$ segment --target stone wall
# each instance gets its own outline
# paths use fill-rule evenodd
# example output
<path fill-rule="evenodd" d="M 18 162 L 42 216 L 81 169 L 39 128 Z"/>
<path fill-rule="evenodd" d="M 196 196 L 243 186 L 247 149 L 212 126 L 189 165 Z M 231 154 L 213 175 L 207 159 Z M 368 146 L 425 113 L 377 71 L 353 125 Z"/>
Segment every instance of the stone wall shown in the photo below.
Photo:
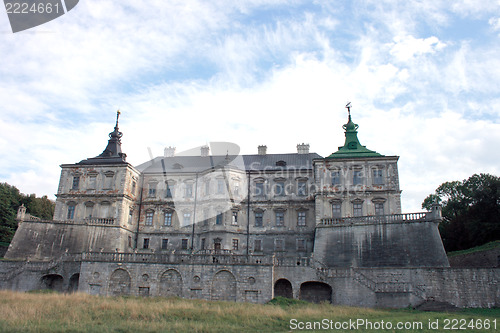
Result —
<path fill-rule="evenodd" d="M 237 301 L 260 303 L 266 302 L 272 298 L 272 268 L 268 265 L 203 265 L 122 263 L 83 262 L 80 283 L 80 291 L 98 295 L 120 295 L 124 294 L 141 296 L 174 296 L 197 299 Z"/>
<path fill-rule="evenodd" d="M 338 305 L 401 308 L 416 306 L 428 301 L 445 302 L 457 307 L 500 307 L 500 292 L 498 288 L 500 269 L 410 268 L 324 268 L 307 258 L 296 260 L 277 260 L 273 263 L 231 264 L 226 261 L 207 263 L 181 262 L 175 263 L 125 262 L 86 261 L 80 262 L 46 262 L 0 261 L 0 288 L 22 291 L 38 289 L 53 289 L 64 292 L 77 290 L 88 293 L 105 296 L 122 295 L 180 297 L 198 299 L 264 303 L 278 295 L 316 302 L 327 301 Z"/>
<path fill-rule="evenodd" d="M 341 224 L 339 225 L 319 226 L 316 230 L 314 249 L 314 258 L 329 267 L 445 267 L 449 266 L 436 223 L 416 221 L 403 221 L 392 223 Z"/>
<path fill-rule="evenodd" d="M 451 267 L 500 267 L 500 246 L 493 249 L 471 253 L 451 256 L 448 258 L 450 263 Z"/>
<path fill-rule="evenodd" d="M 128 239 L 132 240 L 134 236 L 133 232 L 122 227 L 111 225 L 96 225 L 80 224 L 52 221 L 25 221 L 18 224 L 18 228 L 6 254 L 5 257 L 9 259 L 51 260 L 62 256 L 66 254 L 81 253 L 91 249 L 95 251 L 124 251 L 129 249 L 129 244 Z"/>

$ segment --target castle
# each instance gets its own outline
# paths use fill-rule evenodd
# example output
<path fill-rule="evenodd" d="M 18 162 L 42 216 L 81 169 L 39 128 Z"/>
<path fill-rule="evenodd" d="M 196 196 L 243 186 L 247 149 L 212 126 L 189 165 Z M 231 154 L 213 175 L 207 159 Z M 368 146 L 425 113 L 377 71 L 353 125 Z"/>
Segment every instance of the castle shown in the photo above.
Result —
<path fill-rule="evenodd" d="M 62 291 L 79 291 L 97 295 L 174 296 L 214 300 L 242 301 L 264 303 L 277 296 L 358 306 L 405 307 L 432 301 L 444 302 L 461 307 L 491 307 L 499 305 L 499 269 L 450 269 L 438 230 L 442 212 L 437 204 L 430 212 L 402 214 L 397 156 L 385 156 L 361 145 L 357 136 L 358 125 L 354 123 L 349 109 L 348 122 L 344 125 L 345 143 L 326 158 L 310 152 L 308 144 L 297 144 L 297 153 L 267 154 L 267 146 L 259 146 L 256 155 L 240 155 L 238 145 L 218 142 L 178 155 L 172 147 L 166 148 L 164 155 L 134 167 L 126 161 L 126 154 L 122 153 L 119 114 L 105 150 L 99 155 L 73 164 L 63 164 L 53 220 L 45 221 L 30 216 L 22 206 L 18 213 L 19 227 L 0 267 L 0 288 L 23 290 L 46 288 Z"/>

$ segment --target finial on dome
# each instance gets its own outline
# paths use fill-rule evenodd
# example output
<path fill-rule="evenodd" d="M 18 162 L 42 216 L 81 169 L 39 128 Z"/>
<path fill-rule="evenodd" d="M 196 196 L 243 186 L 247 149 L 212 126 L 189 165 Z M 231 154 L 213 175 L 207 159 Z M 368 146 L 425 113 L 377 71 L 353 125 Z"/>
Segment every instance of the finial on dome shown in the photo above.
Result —
<path fill-rule="evenodd" d="M 346 108 L 348 109 L 348 114 L 350 118 L 350 114 L 351 102 L 348 102 L 345 107 Z"/>
<path fill-rule="evenodd" d="M 117 113 L 116 122 L 115 129 L 119 128 L 118 127 L 119 117 L 121 113 L 119 109 L 118 108 Z"/>

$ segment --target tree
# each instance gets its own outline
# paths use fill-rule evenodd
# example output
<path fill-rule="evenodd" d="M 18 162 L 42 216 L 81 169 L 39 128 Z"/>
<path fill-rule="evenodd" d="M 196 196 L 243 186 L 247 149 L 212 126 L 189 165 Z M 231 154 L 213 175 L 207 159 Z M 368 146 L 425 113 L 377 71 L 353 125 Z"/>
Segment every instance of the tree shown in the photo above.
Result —
<path fill-rule="evenodd" d="M 37 198 L 35 194 L 28 195 L 21 194 L 17 188 L 6 183 L 0 183 L 0 242 L 7 243 L 9 244 L 17 228 L 17 223 L 16 218 L 18 207 L 24 204 L 27 209 L 27 212 L 34 216 L 44 219 L 52 219 L 55 207 L 55 203 L 45 196 L 41 198 Z"/>
<path fill-rule="evenodd" d="M 500 178 L 489 174 L 475 174 L 466 180 L 446 182 L 442 184 L 436 189 L 435 193 L 428 196 L 422 203 L 422 208 L 429 210 L 433 202 L 439 202 L 442 206 L 443 221 L 439 227 L 446 251 L 452 251 L 461 250 L 480 245 L 492 241 L 500 239 Z"/>

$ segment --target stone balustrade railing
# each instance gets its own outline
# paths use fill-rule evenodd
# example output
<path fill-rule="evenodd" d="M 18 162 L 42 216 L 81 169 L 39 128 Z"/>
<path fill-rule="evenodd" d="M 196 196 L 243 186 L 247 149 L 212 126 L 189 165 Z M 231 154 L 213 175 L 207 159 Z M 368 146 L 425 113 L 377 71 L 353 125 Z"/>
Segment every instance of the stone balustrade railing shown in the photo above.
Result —
<path fill-rule="evenodd" d="M 328 218 L 322 219 L 318 226 L 356 225 L 369 224 L 401 223 L 416 221 L 432 221 L 434 220 L 430 213 L 424 212 L 420 212 L 418 213 L 412 213 L 400 214 L 386 215 L 364 216 L 356 217 Z"/>
<path fill-rule="evenodd" d="M 101 262 L 157 263 L 180 264 L 222 264 L 235 265 L 239 264 L 252 265 L 271 265 L 273 262 L 271 257 L 260 255 L 251 255 L 219 254 L 215 253 L 211 254 L 181 254 L 172 252 L 168 253 L 139 253 L 101 252 L 84 252 L 82 255 L 82 261 Z"/>

